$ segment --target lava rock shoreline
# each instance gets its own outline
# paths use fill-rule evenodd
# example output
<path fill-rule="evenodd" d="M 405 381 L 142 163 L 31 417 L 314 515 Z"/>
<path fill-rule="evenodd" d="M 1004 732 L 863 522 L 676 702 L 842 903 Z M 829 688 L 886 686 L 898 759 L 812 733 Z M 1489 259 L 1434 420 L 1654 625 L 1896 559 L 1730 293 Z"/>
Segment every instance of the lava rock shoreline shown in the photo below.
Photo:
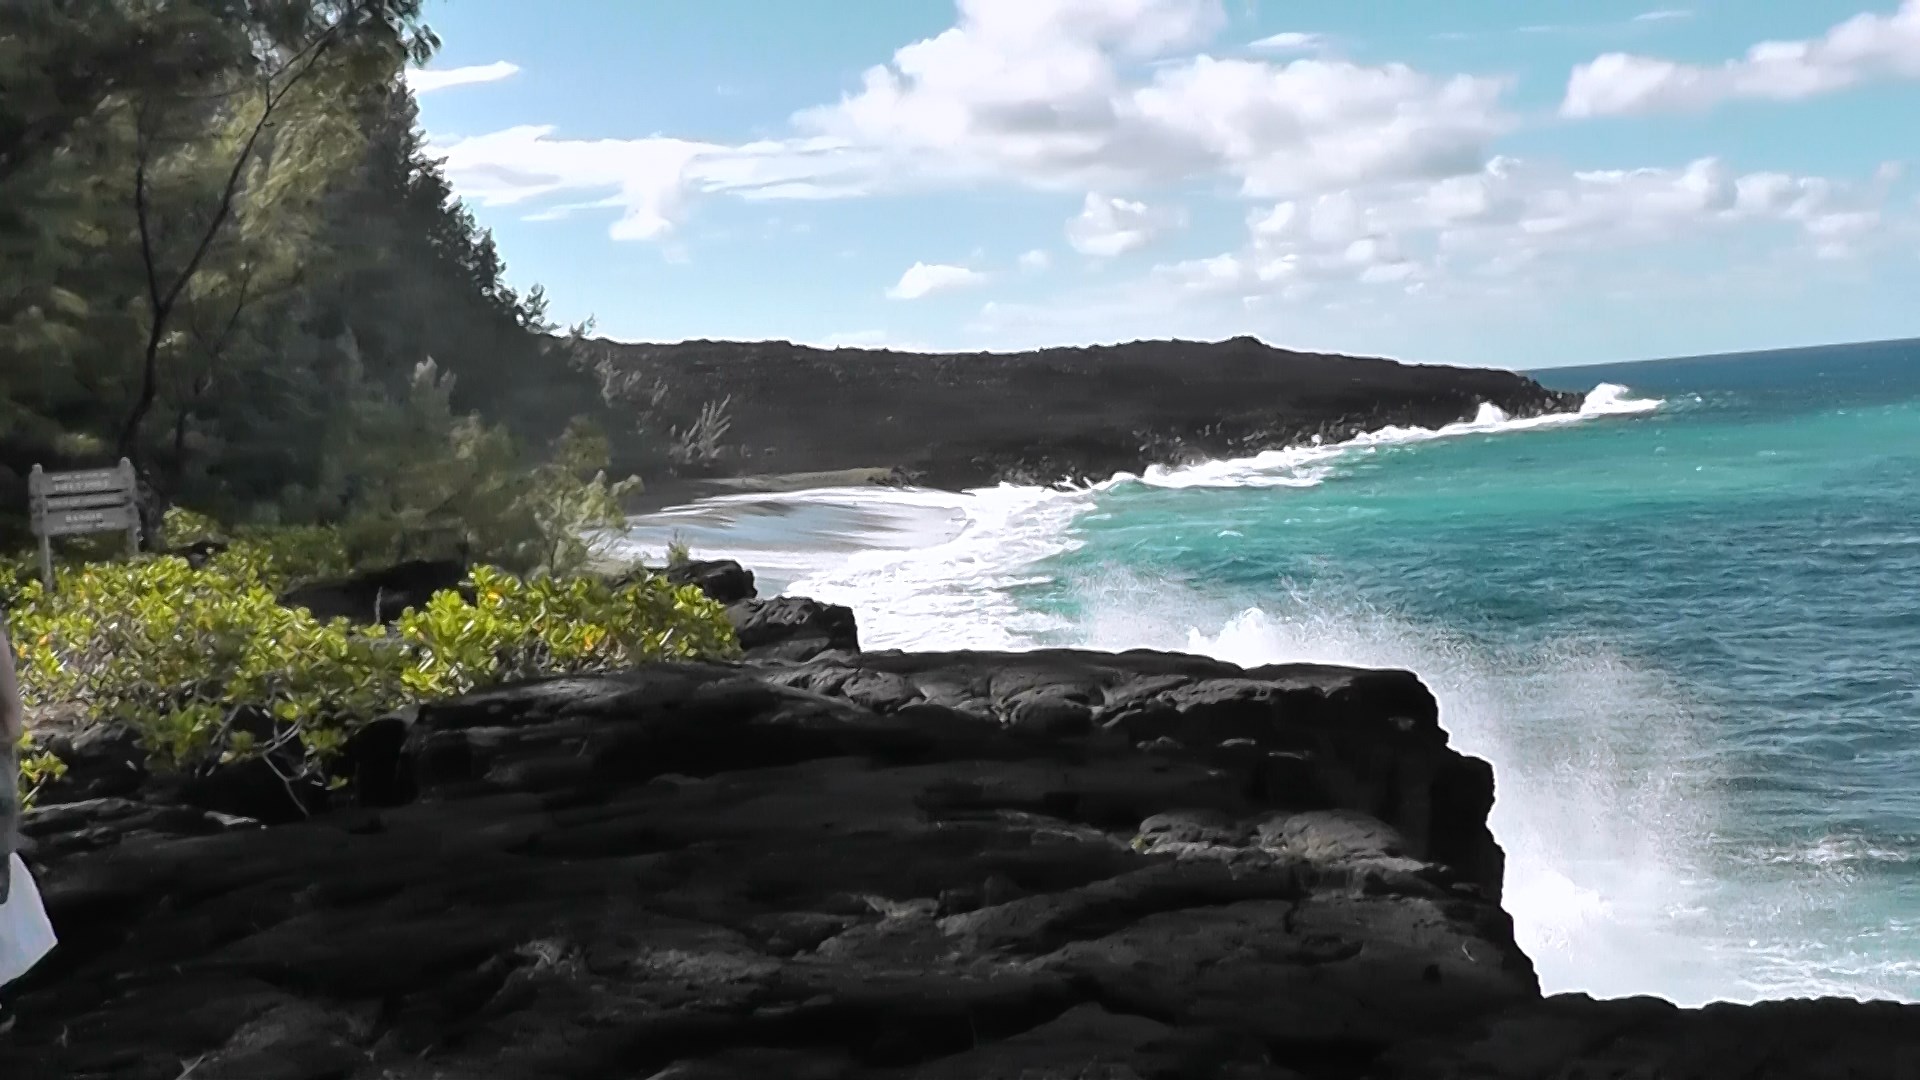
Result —
<path fill-rule="evenodd" d="M 783 342 L 591 343 L 613 383 L 645 390 L 635 404 L 690 423 L 706 403 L 727 403 L 729 452 L 687 476 L 723 477 L 865 470 L 885 471 L 895 482 L 958 490 L 1002 483 L 1045 485 L 1065 480 L 1104 480 L 1117 473 L 1346 438 L 1390 425 L 1434 427 L 1473 418 L 1484 403 L 1517 417 L 1575 410 L 1583 396 L 1547 388 L 1517 373 L 1290 351 L 1243 336 L 1222 342 L 1156 341 L 1011 353 L 927 354 L 860 349 L 820 349 Z M 616 468 L 644 460 L 648 448 L 615 434 Z"/>
<path fill-rule="evenodd" d="M 741 664 L 659 664 L 616 675 L 547 679 L 417 706 L 371 724 L 353 743 L 354 801 L 300 822 L 148 782 L 111 737 L 67 749 L 81 764 L 24 825 L 61 948 L 12 994 L 20 1025 L 0 1046 L 0 1077 L 452 1080 L 477 1077 L 684 1080 L 1483 1078 L 1920 1076 L 1920 1006 L 1829 1000 L 1683 1010 L 1657 1000 L 1544 996 L 1499 902 L 1504 859 L 1486 823 L 1495 795 L 1493 768 L 1450 747 L 1435 700 L 1414 674 L 1296 664 L 1251 668 L 1171 653 L 862 653 L 851 611 L 794 598 L 759 599 L 740 567 L 714 562 L 679 569 L 682 578 L 727 597 L 750 654 Z"/>

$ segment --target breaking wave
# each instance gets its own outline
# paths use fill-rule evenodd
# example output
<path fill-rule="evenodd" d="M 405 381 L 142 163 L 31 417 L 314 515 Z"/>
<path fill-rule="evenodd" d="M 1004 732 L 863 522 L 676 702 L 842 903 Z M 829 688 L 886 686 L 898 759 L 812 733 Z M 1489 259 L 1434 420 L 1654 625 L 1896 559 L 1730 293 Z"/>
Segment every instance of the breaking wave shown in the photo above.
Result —
<path fill-rule="evenodd" d="M 1051 646 L 1180 649 L 1243 664 L 1302 661 L 1411 669 L 1433 689 L 1455 745 L 1493 762 L 1499 783 L 1492 827 L 1509 855 L 1505 903 L 1547 989 L 1613 996 L 1654 992 L 1684 1004 L 1792 993 L 1866 993 L 1837 959 L 1811 974 L 1802 954 L 1744 937 L 1716 889 L 1716 802 L 1699 704 L 1597 640 L 1559 640 L 1501 648 L 1371 607 L 1356 595 L 1300 591 L 1250 608 L 1181 583 L 1144 577 L 1118 565 L 1064 570 L 1059 559 L 1086 543 L 1073 526 L 1103 516 L 1102 497 L 1126 488 L 1308 488 L 1327 483 L 1350 458 L 1390 447 L 1470 435 L 1500 435 L 1652 412 L 1664 403 L 1601 383 L 1574 412 L 1516 419 L 1487 404 L 1472 419 L 1434 429 L 1391 426 L 1339 443 L 1274 450 L 1243 458 L 1155 468 L 1079 488 L 993 487 L 965 493 L 859 488 L 716 499 L 636 521 L 627 542 L 654 551 L 673 535 L 707 555 L 739 558 L 758 572 L 764 588 L 854 607 L 866 648 L 1017 650 Z M 1829 838 L 1810 847 L 1759 854 L 1755 862 L 1827 864 L 1894 858 L 1899 852 L 1848 838 Z M 1755 918 L 1805 918 L 1822 899 L 1816 890 Z"/>

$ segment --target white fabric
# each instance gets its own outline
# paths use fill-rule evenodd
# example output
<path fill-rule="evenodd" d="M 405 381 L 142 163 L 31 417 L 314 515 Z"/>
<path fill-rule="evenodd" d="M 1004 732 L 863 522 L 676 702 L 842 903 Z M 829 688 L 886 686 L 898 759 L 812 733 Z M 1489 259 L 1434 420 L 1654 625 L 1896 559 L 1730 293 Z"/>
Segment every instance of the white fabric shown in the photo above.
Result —
<path fill-rule="evenodd" d="M 9 857 L 10 893 L 5 904 L 0 906 L 0 986 L 23 976 L 52 950 L 57 940 L 32 877 L 18 853 Z"/>

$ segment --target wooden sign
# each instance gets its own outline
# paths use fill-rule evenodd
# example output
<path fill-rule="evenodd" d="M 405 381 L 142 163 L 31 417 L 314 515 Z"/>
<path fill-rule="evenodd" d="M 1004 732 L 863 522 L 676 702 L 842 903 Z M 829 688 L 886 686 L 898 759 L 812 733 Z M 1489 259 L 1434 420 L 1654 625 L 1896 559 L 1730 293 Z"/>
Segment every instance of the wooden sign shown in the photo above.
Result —
<path fill-rule="evenodd" d="M 124 492 L 127 480 L 122 468 L 113 468 L 49 474 L 35 470 L 44 478 L 42 492 L 46 496 L 52 498 L 93 494 L 111 494 Z"/>
<path fill-rule="evenodd" d="M 47 511 L 42 520 L 41 534 L 50 538 L 122 530 L 137 522 L 137 515 L 131 507 L 113 506 L 100 508 L 78 508 Z"/>
<path fill-rule="evenodd" d="M 50 592 L 53 588 L 51 540 L 56 537 L 119 531 L 126 531 L 130 554 L 138 554 L 140 531 L 137 503 L 137 479 L 131 463 L 124 458 L 117 467 L 49 474 L 36 464 L 29 477 L 30 509 L 33 529 L 39 541 L 43 581 Z"/>

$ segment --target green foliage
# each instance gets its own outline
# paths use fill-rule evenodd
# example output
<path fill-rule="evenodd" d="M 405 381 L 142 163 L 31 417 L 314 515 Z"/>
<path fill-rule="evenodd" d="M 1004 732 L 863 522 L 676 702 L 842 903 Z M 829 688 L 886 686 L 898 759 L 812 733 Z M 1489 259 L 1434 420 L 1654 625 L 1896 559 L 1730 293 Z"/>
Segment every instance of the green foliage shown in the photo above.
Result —
<path fill-rule="evenodd" d="M 418 0 L 275 0 L 269 3 L 193 0 L 170 3 L 82 1 L 0 5 L 0 233 L 6 244 L 0 277 L 0 343 L 38 362 L 7 366 L 0 392 L 15 430 L 51 439 L 74 431 L 109 448 L 122 441 L 136 407 L 165 422 L 188 418 L 226 376 L 271 360 L 256 332 L 282 325 L 316 234 L 321 199 L 347 178 L 364 145 L 357 113 L 396 84 L 407 61 L 425 58 L 434 41 L 418 23 Z M 175 429 L 120 449 L 139 458 L 163 456 L 193 432 Z"/>
<path fill-rule="evenodd" d="M 445 680 L 416 687 L 421 692 L 459 692 L 491 683 L 543 674 L 617 669 L 648 660 L 736 656 L 738 647 L 723 608 L 692 587 L 675 587 L 663 578 L 649 575 L 617 587 L 593 578 L 521 578 L 481 567 L 472 574 L 474 594 L 471 602 L 456 592 L 439 593 L 425 610 L 409 612 L 397 624 L 398 635 L 417 655 L 416 678 Z"/>
<path fill-rule="evenodd" d="M 658 658 L 729 658 L 739 651 L 723 609 L 700 593 L 651 576 L 616 588 L 596 580 L 547 577 L 524 579 L 484 567 L 473 571 L 471 601 L 456 591 L 440 592 L 424 609 L 407 611 L 391 630 L 319 622 L 307 611 L 280 607 L 275 598 L 285 563 L 275 561 L 271 544 L 242 542 L 198 571 L 172 556 L 61 569 L 55 594 L 8 569 L 0 587 L 13 593 L 13 640 L 29 711 L 67 705 L 98 721 L 129 723 L 161 767 L 192 771 L 263 754 L 288 776 L 321 774 L 355 725 L 406 703 L 541 674 L 611 670 Z M 64 768 L 49 755 L 29 752 L 23 785 L 33 790 Z M 249 717 L 268 717 L 272 734 L 264 737 Z"/>
<path fill-rule="evenodd" d="M 408 395 L 399 403 L 370 397 L 354 415 L 359 429 L 342 443 L 349 447 L 336 470 L 344 487 L 346 545 L 363 558 L 389 560 L 426 554 L 463 555 L 526 573 L 573 574 L 583 569 L 595 551 L 587 537 L 592 531 L 618 529 L 625 523 L 620 499 L 639 484 L 634 478 L 614 483 L 606 477 L 607 441 L 589 422 L 577 419 L 553 442 L 545 459 L 531 466 L 512 435 L 503 427 L 486 424 L 477 415 L 456 416 L 452 402 L 454 380 L 429 361 L 418 366 Z"/>
<path fill-rule="evenodd" d="M 690 544 L 680 534 L 675 534 L 669 541 L 666 551 L 666 563 L 668 568 L 677 568 L 690 564 L 693 560 Z"/>
<path fill-rule="evenodd" d="M 546 319 L 544 295 L 510 289 L 494 242 L 458 202 L 421 136 L 402 72 L 436 47 L 419 18 L 420 0 L 79 0 L 0 5 L 0 381 L 0 548 L 24 539 L 23 479 L 31 464 L 80 469 L 130 455 L 140 467 L 154 507 L 188 504 L 235 523 L 330 524 L 377 518 L 385 492 L 364 480 L 382 445 L 396 453 L 408 436 L 371 431 L 376 422 L 407 423 L 406 397 L 423 359 L 462 377 L 446 389 L 450 415 L 482 414 L 431 448 L 439 464 L 521 471 L 579 414 L 603 414 L 598 385 Z M 423 476 L 421 501 L 454 486 Z M 440 507 L 415 500 L 403 507 L 416 520 Z M 165 536 L 150 512 L 149 537 Z"/>
<path fill-rule="evenodd" d="M 58 756 L 39 747 L 32 732 L 24 732 L 16 747 L 18 766 L 18 805 L 23 809 L 32 807 L 40 790 L 48 783 L 66 775 L 68 767 Z"/>
<path fill-rule="evenodd" d="M 65 775 L 68 771 L 66 763 L 54 754 L 40 747 L 33 731 L 26 730 L 12 747 L 0 746 L 0 770 L 17 766 L 15 795 L 18 801 L 13 805 L 20 809 L 32 808 L 43 785 Z M 5 803 L 6 795 L 0 792 L 0 828 L 4 828 L 4 818 L 8 808 Z"/>
<path fill-rule="evenodd" d="M 209 517 L 181 508 L 172 508 L 165 515 L 168 540 L 178 549 L 205 540 L 227 545 L 221 556 L 222 565 L 255 579 L 278 592 L 307 581 L 342 576 L 357 568 L 339 531 L 320 526 L 244 527 L 226 530 Z"/>
<path fill-rule="evenodd" d="M 460 204 L 426 145 L 403 73 L 437 45 L 420 20 L 421 0 L 66 0 L 0 4 L 0 552 L 23 540 L 27 470 L 85 468 L 129 455 L 141 469 L 147 538 L 175 547 L 214 538 L 231 546 L 203 571 L 166 557 L 109 565 L 118 537 L 64 541 L 58 591 L 44 595 L 32 564 L 0 563 L 0 597 L 9 600 L 28 691 L 39 705 L 75 702 L 90 715 L 130 721 L 162 759 L 193 769 L 226 755 L 285 751 L 306 764 L 323 759 L 351 720 L 416 694 L 450 693 L 516 672 L 624 663 L 656 655 L 724 653 L 731 640 L 712 605 L 652 583 L 604 594 L 568 581 L 594 552 L 586 536 L 622 525 L 618 502 L 634 481 L 610 482 L 607 438 L 579 417 L 607 416 L 600 378 L 576 341 L 554 337 L 542 292 L 513 290 L 491 237 Z M 324 624 L 272 602 L 289 585 L 402 557 L 454 553 L 536 577 L 478 593 L 470 612 L 448 595 L 389 635 Z M 277 733 L 262 746 L 234 725 L 237 705 L 264 709 Z M 58 763 L 34 750 L 26 756 L 32 785 L 57 773 Z"/>

